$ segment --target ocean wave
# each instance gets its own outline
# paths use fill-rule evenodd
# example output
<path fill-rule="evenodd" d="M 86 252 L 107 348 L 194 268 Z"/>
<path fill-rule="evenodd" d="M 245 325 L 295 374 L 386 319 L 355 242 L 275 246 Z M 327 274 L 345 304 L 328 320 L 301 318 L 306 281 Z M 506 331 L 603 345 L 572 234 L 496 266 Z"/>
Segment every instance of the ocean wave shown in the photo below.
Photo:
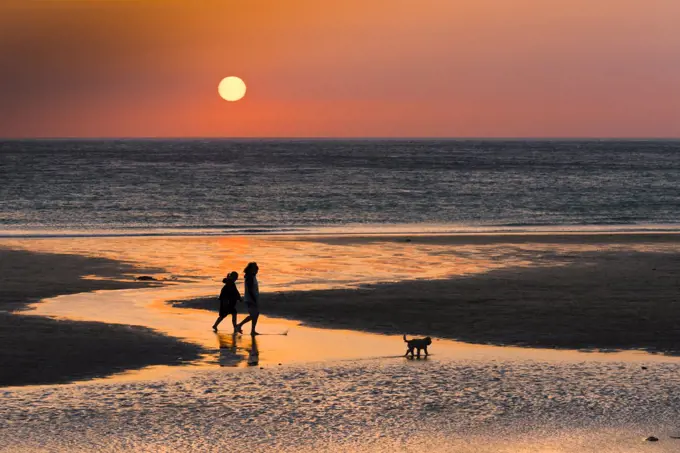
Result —
<path fill-rule="evenodd" d="M 528 224 L 469 225 L 454 224 L 450 225 L 434 224 L 359 224 L 279 227 L 273 226 L 235 226 L 201 227 L 186 226 L 169 228 L 132 228 L 68 230 L 43 228 L 29 229 L 0 229 L 0 239 L 19 238 L 77 238 L 100 237 L 181 237 L 269 235 L 328 235 L 332 236 L 353 235 L 477 235 L 500 234 L 552 234 L 641 233 L 680 233 L 680 223 L 670 224 L 624 224 L 614 223 L 558 225 Z"/>

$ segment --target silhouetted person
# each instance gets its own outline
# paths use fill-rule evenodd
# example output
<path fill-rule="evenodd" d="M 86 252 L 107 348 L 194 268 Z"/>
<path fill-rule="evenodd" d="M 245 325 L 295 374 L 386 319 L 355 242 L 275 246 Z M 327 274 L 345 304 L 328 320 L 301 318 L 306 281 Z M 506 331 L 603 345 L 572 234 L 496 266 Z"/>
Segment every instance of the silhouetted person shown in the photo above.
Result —
<path fill-rule="evenodd" d="M 238 273 L 232 271 L 227 277 L 223 279 L 224 286 L 222 289 L 219 297 L 220 301 L 220 307 L 219 316 L 212 327 L 215 332 L 217 331 L 217 327 L 225 317 L 231 314 L 234 333 L 240 332 L 240 327 L 237 323 L 237 316 L 236 303 L 241 300 L 241 296 L 235 284 L 235 283 L 238 278 Z"/>
<path fill-rule="evenodd" d="M 248 308 L 249 315 L 237 325 L 238 329 L 241 330 L 241 327 L 247 322 L 252 321 L 251 335 L 259 335 L 256 331 L 256 326 L 259 315 L 259 288 L 256 276 L 259 270 L 257 263 L 251 261 L 244 270 L 245 290 L 245 295 L 244 299 Z"/>

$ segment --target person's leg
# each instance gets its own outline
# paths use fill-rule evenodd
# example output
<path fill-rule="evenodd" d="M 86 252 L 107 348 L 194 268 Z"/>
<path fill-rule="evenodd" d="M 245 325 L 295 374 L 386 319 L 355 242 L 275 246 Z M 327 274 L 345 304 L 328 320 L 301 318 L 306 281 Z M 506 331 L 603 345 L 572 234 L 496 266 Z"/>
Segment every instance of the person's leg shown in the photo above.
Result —
<path fill-rule="evenodd" d="M 240 331 L 240 328 L 237 322 L 237 314 L 238 313 L 234 312 L 231 314 L 232 318 L 232 324 L 234 329 L 234 333 L 236 333 Z"/>
<path fill-rule="evenodd" d="M 239 323 L 238 322 L 237 326 L 241 331 L 242 326 L 253 319 L 252 318 L 249 314 L 248 316 Z"/>
<path fill-rule="evenodd" d="M 224 318 L 224 316 L 219 316 L 212 327 L 214 331 L 217 331 L 217 328 L 218 326 Z"/>
<path fill-rule="evenodd" d="M 257 321 L 259 317 L 259 312 L 258 314 L 254 314 L 252 317 L 252 324 L 251 335 L 258 335 L 258 333 L 256 331 L 256 327 Z"/>

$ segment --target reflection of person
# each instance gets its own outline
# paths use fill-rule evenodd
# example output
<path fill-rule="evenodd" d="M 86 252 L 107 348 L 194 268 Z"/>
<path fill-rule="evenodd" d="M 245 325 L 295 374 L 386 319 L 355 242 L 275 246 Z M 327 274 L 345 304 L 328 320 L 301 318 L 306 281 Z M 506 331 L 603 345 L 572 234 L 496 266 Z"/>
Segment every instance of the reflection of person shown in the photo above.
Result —
<path fill-rule="evenodd" d="M 244 270 L 245 290 L 245 295 L 244 299 L 248 307 L 249 316 L 248 316 L 235 327 L 240 331 L 242 326 L 247 322 L 252 321 L 251 335 L 259 335 L 256 331 L 256 326 L 259 315 L 259 288 L 256 276 L 259 270 L 257 263 L 251 261 Z"/>
<path fill-rule="evenodd" d="M 247 363 L 249 366 L 253 366 L 258 365 L 259 361 L 259 352 L 257 344 L 256 336 L 252 336 L 252 342 Z"/>
<path fill-rule="evenodd" d="M 231 314 L 233 327 L 235 333 L 240 331 L 240 327 L 237 323 L 237 318 L 236 303 L 241 300 L 241 296 L 235 284 L 235 283 L 238 278 L 238 273 L 232 271 L 223 281 L 224 285 L 219 296 L 220 302 L 220 307 L 219 316 L 212 327 L 215 332 L 217 331 L 217 327 L 225 317 Z"/>
<path fill-rule="evenodd" d="M 218 338 L 220 350 L 218 361 L 219 365 L 225 367 L 236 367 L 244 358 L 243 354 L 239 354 L 237 346 L 238 336 L 236 333 L 230 334 L 225 334 L 219 333 Z"/>

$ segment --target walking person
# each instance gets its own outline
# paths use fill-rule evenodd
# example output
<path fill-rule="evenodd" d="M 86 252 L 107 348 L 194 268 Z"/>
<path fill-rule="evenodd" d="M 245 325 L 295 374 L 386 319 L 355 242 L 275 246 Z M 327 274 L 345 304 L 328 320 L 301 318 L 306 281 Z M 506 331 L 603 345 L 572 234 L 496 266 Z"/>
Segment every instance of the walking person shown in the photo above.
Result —
<path fill-rule="evenodd" d="M 244 324 L 250 321 L 252 322 L 251 331 L 251 335 L 258 335 L 256 328 L 257 321 L 259 317 L 259 288 L 257 278 L 256 276 L 259 270 L 257 263 L 251 261 L 244 270 L 245 290 L 245 294 L 244 299 L 248 308 L 249 315 L 237 325 L 239 332 Z"/>
<path fill-rule="evenodd" d="M 227 277 L 223 279 L 224 286 L 222 289 L 219 297 L 220 301 L 220 307 L 219 316 L 212 327 L 212 328 L 216 333 L 218 326 L 224 318 L 231 314 L 234 333 L 240 332 L 240 327 L 237 323 L 237 316 L 236 303 L 241 300 L 241 296 L 237 288 L 235 283 L 238 278 L 238 272 L 232 271 Z"/>

